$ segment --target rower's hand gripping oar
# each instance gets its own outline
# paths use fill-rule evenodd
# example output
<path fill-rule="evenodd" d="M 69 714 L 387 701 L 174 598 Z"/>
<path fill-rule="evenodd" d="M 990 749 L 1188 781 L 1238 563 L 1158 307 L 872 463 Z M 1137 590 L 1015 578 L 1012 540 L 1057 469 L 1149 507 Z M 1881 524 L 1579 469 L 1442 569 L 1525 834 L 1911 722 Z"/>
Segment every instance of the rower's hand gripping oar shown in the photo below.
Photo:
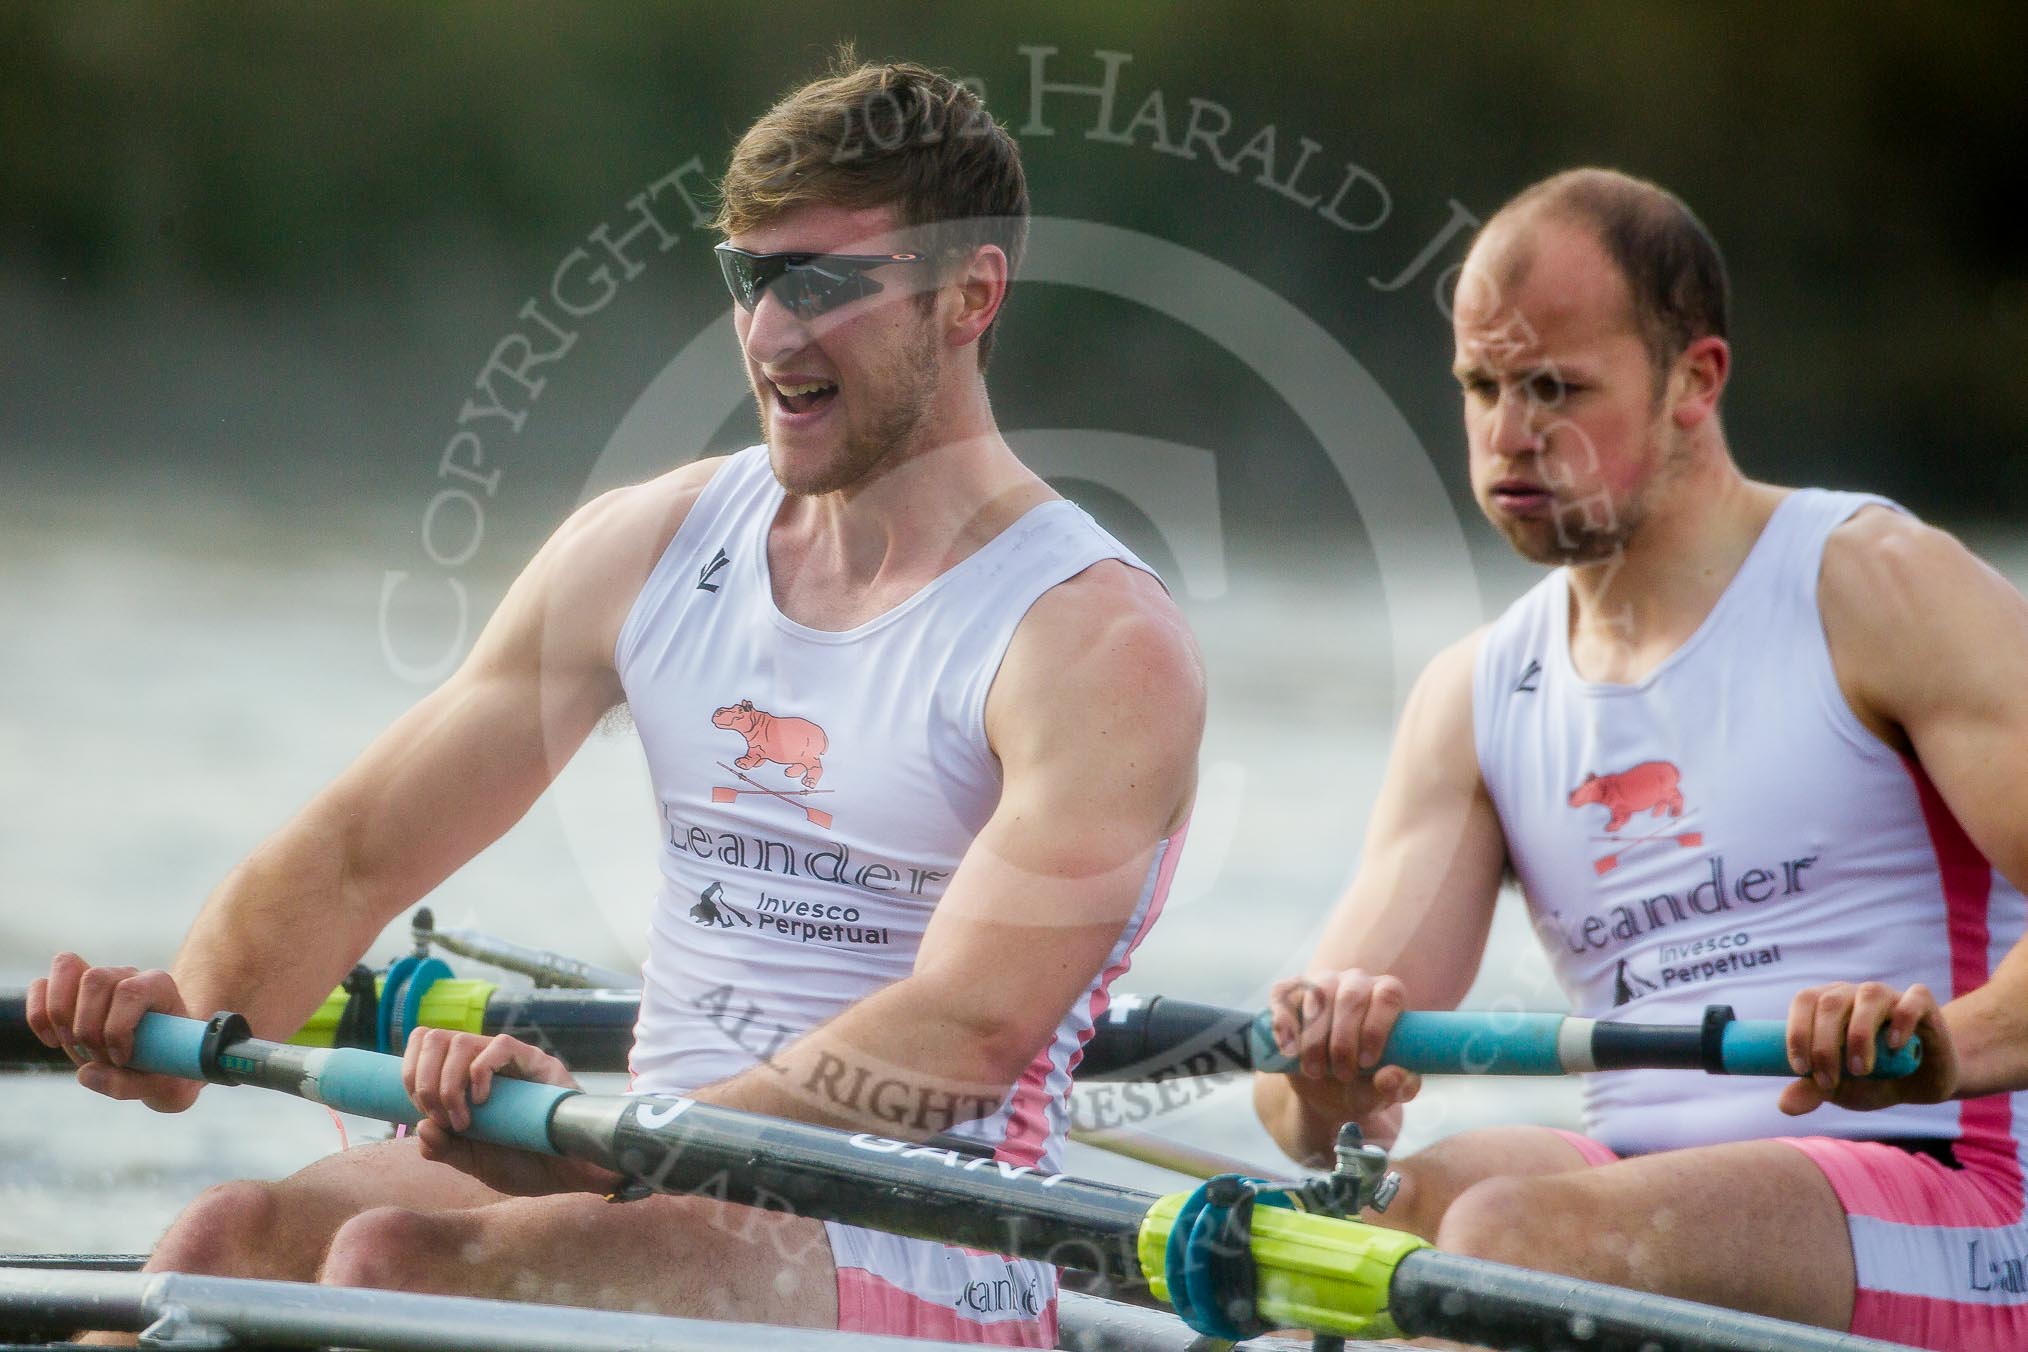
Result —
<path fill-rule="evenodd" d="M 296 1095 L 344 1112 L 414 1126 L 425 1117 L 403 1088 L 400 1057 L 353 1048 L 310 1048 L 255 1039 L 241 1015 L 223 1012 L 206 1022 L 150 1012 L 136 1029 L 132 1069 L 224 1084 L 252 1084 Z M 550 1140 L 549 1125 L 557 1103 L 581 1091 L 496 1075 L 485 1102 L 472 1105 L 471 1126 L 459 1134 L 470 1139 L 552 1155 L 562 1154 Z"/>
<path fill-rule="evenodd" d="M 1730 1006 L 1708 1006 L 1701 1025 L 1646 1025 L 1542 1013 L 1410 1011 L 1400 1015 L 1379 1062 L 1423 1074 L 1548 1075 L 1622 1069 L 1700 1069 L 1713 1074 L 1795 1077 L 1788 1055 L 1785 1024 L 1777 1020 L 1737 1020 Z M 1249 1032 L 1255 1071 L 1296 1072 L 1299 1062 L 1280 1053 L 1272 1029 L 1272 1011 L 1256 1014 Z M 1866 1078 L 1904 1078 L 1921 1066 L 1922 1044 L 1914 1038 L 1900 1048 L 1889 1047 L 1884 1029 L 1876 1041 L 1874 1068 Z"/>

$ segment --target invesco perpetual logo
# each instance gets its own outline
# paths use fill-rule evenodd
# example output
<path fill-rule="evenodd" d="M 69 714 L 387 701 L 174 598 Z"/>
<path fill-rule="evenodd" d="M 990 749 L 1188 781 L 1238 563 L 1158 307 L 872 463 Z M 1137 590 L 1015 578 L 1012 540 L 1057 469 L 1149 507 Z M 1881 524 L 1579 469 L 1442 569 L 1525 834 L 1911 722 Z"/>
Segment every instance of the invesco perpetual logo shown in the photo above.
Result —
<path fill-rule="evenodd" d="M 1460 523 L 1427 452 L 1378 382 L 1315 319 L 1234 268 L 1172 242 L 1107 224 L 1057 218 L 1034 219 L 1021 280 L 1078 288 L 1145 307 L 1213 342 L 1246 366 L 1305 424 L 1345 485 L 1373 556 L 1385 611 L 1394 705 L 1436 650 L 1481 621 L 1479 593 Z M 1177 565 L 1169 585 L 1200 632 L 1217 622 L 1216 605 L 1229 589 L 1227 551 L 1213 450 L 1114 430 L 1007 429 L 1007 438 L 1028 465 L 1050 480 L 1094 483 L 1120 496 L 1148 519 Z M 651 790 L 633 738 L 594 739 L 558 782 L 554 796 L 579 865 L 613 931 L 632 947 L 645 931 L 657 874 L 642 842 Z M 620 420 L 587 476 L 583 498 L 672 469 L 671 448 L 702 448 L 750 398 L 728 306 L 725 315 L 693 338 L 654 377 Z M 1246 901 L 1245 856 L 1240 834 L 1250 779 L 1243 739 L 1233 735 L 1234 699 L 1219 699 L 1220 674 L 1213 654 L 1211 723 L 1191 841 L 1171 896 L 1172 912 L 1220 889 L 1229 905 Z M 1310 795 L 1338 790 L 1325 771 L 1338 749 L 1318 746 L 1305 728 L 1280 720 L 1273 735 L 1310 760 Z M 1341 609 L 1303 617 L 1319 632 L 1372 621 L 1359 613 L 1372 599 L 1346 586 Z M 1337 841 L 1355 839 L 1365 804 L 1359 797 L 1333 825 Z M 1301 962 L 1311 937 L 1304 931 L 1269 959 L 1277 965 Z M 1314 899 L 1313 918 L 1320 921 L 1340 873 Z M 1230 454 L 1265 454 L 1265 448 L 1231 447 Z M 1303 634 L 1285 636 L 1292 650 L 1301 649 Z"/>

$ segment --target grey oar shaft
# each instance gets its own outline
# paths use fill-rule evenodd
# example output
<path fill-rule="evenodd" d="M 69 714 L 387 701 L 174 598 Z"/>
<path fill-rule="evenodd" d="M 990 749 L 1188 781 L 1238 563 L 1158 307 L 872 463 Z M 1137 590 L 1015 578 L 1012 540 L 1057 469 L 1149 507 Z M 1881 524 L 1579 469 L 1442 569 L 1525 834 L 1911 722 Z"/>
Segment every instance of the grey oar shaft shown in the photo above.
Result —
<path fill-rule="evenodd" d="M 1403 1258 L 1390 1285 L 1389 1308 L 1402 1332 L 1497 1347 L 1512 1352 L 1740 1352 L 1910 1352 L 1905 1346 L 1763 1317 L 1425 1249 Z M 1545 1316 L 1558 1308 L 1566 1312 L 1554 1319 Z"/>
<path fill-rule="evenodd" d="M 771 1328 L 702 1320 L 464 1298 L 177 1274 L 0 1271 L 0 1326 L 58 1333 L 84 1328 L 137 1332 L 156 1326 L 160 1336 L 200 1337 L 210 1330 L 226 1331 L 241 1346 L 345 1347 L 402 1352 L 651 1352 L 721 1352 L 730 1346 L 763 1345 L 775 1352 L 977 1352 L 964 1345 L 824 1330 Z"/>
<path fill-rule="evenodd" d="M 548 951 L 531 948 L 471 929 L 429 929 L 430 943 L 452 953 L 531 977 L 539 986 L 573 988 L 637 988 L 641 982 L 639 973 L 630 974 Z"/>

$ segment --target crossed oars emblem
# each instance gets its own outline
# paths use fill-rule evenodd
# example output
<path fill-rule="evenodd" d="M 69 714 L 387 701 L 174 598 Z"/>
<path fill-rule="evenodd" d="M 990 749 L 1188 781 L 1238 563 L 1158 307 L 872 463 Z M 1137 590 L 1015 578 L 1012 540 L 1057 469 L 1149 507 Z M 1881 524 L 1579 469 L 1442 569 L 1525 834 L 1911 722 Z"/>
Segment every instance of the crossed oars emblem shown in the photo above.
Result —
<path fill-rule="evenodd" d="M 813 795 L 833 792 L 833 790 L 807 788 L 784 790 L 763 785 L 736 767 L 722 762 L 714 762 L 722 769 L 726 770 L 751 787 L 744 789 L 727 786 L 714 786 L 711 799 L 716 803 L 732 803 L 743 794 L 763 794 L 780 800 L 802 810 L 809 822 L 827 830 L 832 826 L 832 815 L 817 807 L 797 800 Z"/>

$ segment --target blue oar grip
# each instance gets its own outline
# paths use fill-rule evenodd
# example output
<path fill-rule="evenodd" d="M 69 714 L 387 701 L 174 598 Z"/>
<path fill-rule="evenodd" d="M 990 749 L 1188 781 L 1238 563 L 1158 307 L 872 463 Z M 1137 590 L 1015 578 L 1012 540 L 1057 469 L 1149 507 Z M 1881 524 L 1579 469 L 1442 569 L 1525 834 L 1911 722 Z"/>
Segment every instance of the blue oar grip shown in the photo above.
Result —
<path fill-rule="evenodd" d="M 331 1107 L 358 1115 L 414 1125 L 424 1117 L 403 1089 L 400 1058 L 358 1049 L 334 1049 L 325 1054 L 318 1068 L 317 1098 Z M 470 1127 L 458 1134 L 466 1138 L 548 1154 L 558 1153 L 549 1140 L 548 1124 L 557 1102 L 579 1090 L 498 1076 L 492 1080 L 487 1101 L 472 1106 Z"/>
<path fill-rule="evenodd" d="M 1555 1075 L 1565 1072 L 1558 1054 L 1558 1034 L 1565 1016 L 1553 1014 L 1500 1012 L 1412 1011 L 1401 1014 L 1384 1048 L 1381 1063 L 1430 1074 Z M 1255 1070 L 1287 1073 L 1298 1069 L 1297 1061 L 1280 1053 L 1273 1038 L 1271 1012 L 1261 1011 L 1250 1029 Z"/>
<path fill-rule="evenodd" d="M 204 1047 L 207 1025 L 199 1020 L 155 1013 L 144 1015 L 135 1032 L 133 1054 L 128 1067 L 142 1072 L 162 1074 L 193 1080 L 205 1080 Z"/>
<path fill-rule="evenodd" d="M 1723 1032 L 1722 1053 L 1725 1073 L 1793 1077 L 1795 1073 L 1789 1061 L 1785 1024 L 1777 1020 L 1756 1020 L 1728 1023 Z M 1874 1068 L 1867 1078 L 1878 1079 L 1900 1078 L 1914 1073 L 1922 1062 L 1922 1048 L 1919 1040 L 1912 1039 L 1899 1049 L 1889 1048 L 1884 1031 L 1877 1040 Z"/>
<path fill-rule="evenodd" d="M 1401 1066 L 1420 1074 L 1558 1075 L 1565 1071 L 1558 1055 L 1558 1032 L 1565 1019 L 1561 1014 L 1454 1012 L 1409 1012 L 1401 1015 L 1382 1052 L 1381 1063 Z"/>
<path fill-rule="evenodd" d="M 414 1126 L 423 1116 L 403 1088 L 401 1058 L 354 1048 L 302 1049 L 245 1039 L 245 1023 L 236 1015 L 221 1015 L 210 1024 L 161 1013 L 145 1014 L 136 1031 L 132 1069 L 186 1078 L 265 1081 L 260 1072 L 269 1055 L 289 1057 L 292 1068 L 285 1083 L 266 1084 L 350 1113 Z M 472 1123 L 462 1137 L 549 1154 L 559 1154 L 549 1140 L 548 1123 L 557 1103 L 579 1090 L 498 1076 L 492 1080 L 487 1102 L 472 1106 Z M 245 1042 L 241 1055 L 234 1055 L 229 1044 Z"/>

